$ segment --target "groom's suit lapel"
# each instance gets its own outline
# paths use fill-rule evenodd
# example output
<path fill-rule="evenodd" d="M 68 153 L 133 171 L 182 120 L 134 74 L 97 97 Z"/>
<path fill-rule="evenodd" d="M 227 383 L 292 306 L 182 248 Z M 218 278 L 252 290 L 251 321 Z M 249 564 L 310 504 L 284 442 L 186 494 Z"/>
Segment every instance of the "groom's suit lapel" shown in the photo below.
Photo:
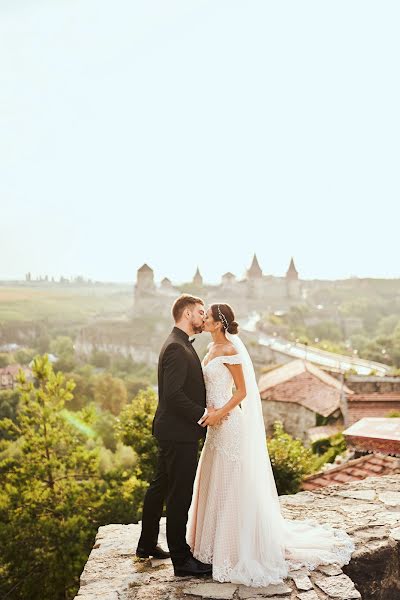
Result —
<path fill-rule="evenodd" d="M 194 360 L 191 360 L 191 363 L 194 367 L 194 361 L 196 365 L 196 371 L 200 379 L 204 381 L 203 373 L 200 359 L 196 351 L 193 346 L 193 343 L 189 341 L 189 336 L 183 331 L 180 328 L 174 327 L 171 333 L 177 339 L 182 343 L 183 343 L 190 353 Z"/>

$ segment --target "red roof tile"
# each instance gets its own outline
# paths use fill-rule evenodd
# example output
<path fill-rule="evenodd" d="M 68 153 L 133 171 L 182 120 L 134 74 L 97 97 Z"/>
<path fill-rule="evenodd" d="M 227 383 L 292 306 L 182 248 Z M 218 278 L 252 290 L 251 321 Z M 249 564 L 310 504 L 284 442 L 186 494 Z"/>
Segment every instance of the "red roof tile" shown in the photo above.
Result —
<path fill-rule="evenodd" d="M 355 393 L 349 396 L 348 401 L 351 402 L 400 402 L 400 392 L 388 392 L 384 393 L 378 392 L 373 393 L 367 393 L 359 394 Z"/>
<path fill-rule="evenodd" d="M 312 490 L 332 485 L 345 483 L 364 479 L 370 476 L 376 476 L 400 473 L 400 459 L 395 457 L 377 454 L 369 454 L 322 472 L 312 475 L 304 479 L 302 486 L 302 490 Z M 380 463 L 378 466 L 377 461 Z"/>
<path fill-rule="evenodd" d="M 384 452 L 388 454 L 395 454 L 400 455 L 400 418 L 364 418 L 349 426 L 343 433 L 348 444 L 358 450 L 375 451 Z"/>
<path fill-rule="evenodd" d="M 295 360 L 261 376 L 258 384 L 262 400 L 299 404 L 318 414 L 328 416 L 340 408 L 342 392 L 351 395 L 352 391 L 336 379 L 309 362 L 301 360 Z"/>

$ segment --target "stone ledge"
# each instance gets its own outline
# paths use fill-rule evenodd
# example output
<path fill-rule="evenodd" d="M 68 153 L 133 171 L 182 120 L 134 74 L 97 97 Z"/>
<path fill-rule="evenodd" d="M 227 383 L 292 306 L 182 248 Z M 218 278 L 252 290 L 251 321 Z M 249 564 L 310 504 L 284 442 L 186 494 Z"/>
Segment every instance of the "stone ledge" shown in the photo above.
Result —
<path fill-rule="evenodd" d="M 205 599 L 238 600 L 259 600 L 264 597 L 270 600 L 354 600 L 399 600 L 400 593 L 400 475 L 371 478 L 339 486 L 331 486 L 312 492 L 301 492 L 293 496 L 282 496 L 280 500 L 285 517 L 295 519 L 311 519 L 345 529 L 353 537 L 356 547 L 350 563 L 342 569 L 336 565 L 321 566 L 310 572 L 304 569 L 291 573 L 289 578 L 281 585 L 264 588 L 249 588 L 232 584 L 220 584 L 209 579 L 183 578 L 174 578 L 171 560 L 135 560 L 135 552 L 141 525 L 127 525 L 113 524 L 100 527 L 96 537 L 94 546 L 81 576 L 81 586 L 75 600 L 197 600 Z M 160 538 L 162 545 L 166 546 L 165 533 L 165 522 L 162 522 Z"/>

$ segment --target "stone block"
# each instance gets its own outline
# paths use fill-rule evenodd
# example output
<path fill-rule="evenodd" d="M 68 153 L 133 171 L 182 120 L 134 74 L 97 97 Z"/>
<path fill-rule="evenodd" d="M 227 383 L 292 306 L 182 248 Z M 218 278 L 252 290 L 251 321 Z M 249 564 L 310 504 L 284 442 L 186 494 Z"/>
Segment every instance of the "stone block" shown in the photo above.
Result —
<path fill-rule="evenodd" d="M 198 596 L 206 598 L 211 598 L 217 600 L 231 600 L 238 587 L 237 585 L 230 583 L 223 583 L 212 582 L 208 583 L 202 583 L 191 586 L 183 589 L 184 593 L 186 594 Z"/>
<path fill-rule="evenodd" d="M 309 577 L 307 576 L 295 576 L 294 574 L 293 579 L 296 586 L 299 591 L 307 591 L 313 589 L 313 586 L 311 581 Z"/>
<path fill-rule="evenodd" d="M 376 498 L 376 494 L 375 490 L 369 489 L 371 490 L 364 490 L 356 491 L 358 490 L 345 491 L 337 492 L 337 495 L 342 496 L 348 498 L 362 500 L 372 501 Z"/>
<path fill-rule="evenodd" d="M 247 599 L 259 596 L 264 597 L 270 598 L 272 596 L 285 596 L 290 595 L 292 591 L 290 587 L 283 583 L 281 584 L 272 584 L 266 587 L 255 588 L 241 585 L 238 590 L 238 595 L 240 599 Z"/>
<path fill-rule="evenodd" d="M 349 577 L 342 573 L 339 575 L 331 577 L 326 577 L 322 579 L 316 579 L 315 584 L 330 598 L 337 600 L 347 600 L 360 599 L 361 597 L 360 593 L 355 588 L 353 583 Z"/>
<path fill-rule="evenodd" d="M 400 507 L 400 492 L 386 491 L 388 492 L 380 492 L 378 496 L 379 500 L 385 504 L 386 506 L 393 507 Z"/>
<path fill-rule="evenodd" d="M 317 567 L 319 571 L 325 574 L 325 575 L 334 576 L 338 575 L 342 573 L 342 569 L 336 564 L 329 564 L 327 565 L 320 565 Z"/>
<path fill-rule="evenodd" d="M 308 591 L 300 593 L 297 594 L 297 598 L 299 598 L 299 600 L 319 600 L 319 598 L 315 590 L 312 590 Z"/>
<path fill-rule="evenodd" d="M 400 541 L 400 527 L 398 527 L 391 530 L 390 529 L 390 534 L 389 534 L 391 538 L 397 541 Z"/>

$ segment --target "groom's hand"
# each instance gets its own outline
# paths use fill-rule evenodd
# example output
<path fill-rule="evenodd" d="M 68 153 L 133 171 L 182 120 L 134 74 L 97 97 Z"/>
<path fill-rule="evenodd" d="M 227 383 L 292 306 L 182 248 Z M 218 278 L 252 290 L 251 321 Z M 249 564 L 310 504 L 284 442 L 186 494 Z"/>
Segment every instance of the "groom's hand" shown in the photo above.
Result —
<path fill-rule="evenodd" d="M 219 425 L 222 419 L 224 419 L 224 415 L 223 415 L 221 410 L 219 409 L 212 409 L 212 411 L 208 410 L 208 414 L 206 418 L 203 422 L 202 425 L 203 427 L 208 426 L 215 426 Z"/>
<path fill-rule="evenodd" d="M 216 412 L 216 409 L 212 407 L 207 407 L 207 412 L 206 416 L 202 418 L 199 423 L 202 427 L 207 427 L 206 422 L 209 416 Z"/>

